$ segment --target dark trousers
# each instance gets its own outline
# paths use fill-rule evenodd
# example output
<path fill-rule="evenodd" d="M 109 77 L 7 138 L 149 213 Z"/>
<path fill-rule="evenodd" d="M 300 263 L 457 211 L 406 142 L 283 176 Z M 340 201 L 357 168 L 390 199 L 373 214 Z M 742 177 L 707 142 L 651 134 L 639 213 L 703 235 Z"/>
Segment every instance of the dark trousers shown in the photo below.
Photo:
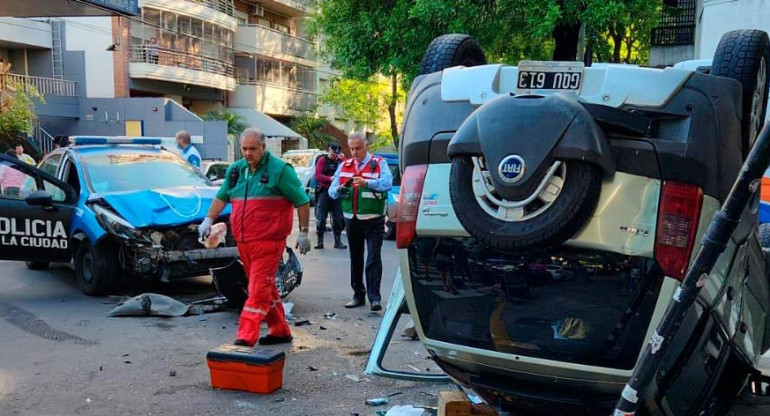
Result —
<path fill-rule="evenodd" d="M 347 233 L 351 265 L 351 286 L 356 300 L 364 300 L 365 294 L 371 302 L 381 302 L 380 288 L 382 273 L 381 249 L 383 240 L 384 228 L 384 217 L 368 220 L 346 219 Z M 364 262 L 364 251 L 366 247 L 366 262 Z M 366 284 L 364 287 L 364 271 L 366 278 Z"/>
<path fill-rule="evenodd" d="M 338 201 L 330 197 L 327 190 L 323 190 L 316 194 L 316 230 L 318 234 L 323 234 L 325 231 L 327 215 L 331 212 L 332 218 L 331 223 L 334 235 L 340 235 L 345 226 L 345 221 L 339 199 Z"/>

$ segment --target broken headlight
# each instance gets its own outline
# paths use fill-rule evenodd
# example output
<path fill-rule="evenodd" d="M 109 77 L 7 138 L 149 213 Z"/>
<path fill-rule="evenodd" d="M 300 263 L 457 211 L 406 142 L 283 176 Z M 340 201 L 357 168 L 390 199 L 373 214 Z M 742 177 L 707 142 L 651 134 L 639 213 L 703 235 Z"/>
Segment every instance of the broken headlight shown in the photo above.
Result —
<path fill-rule="evenodd" d="M 96 215 L 96 218 L 99 224 L 109 233 L 122 238 L 131 239 L 148 240 L 143 234 L 127 221 L 114 212 L 100 205 L 94 204 L 92 208 Z"/>

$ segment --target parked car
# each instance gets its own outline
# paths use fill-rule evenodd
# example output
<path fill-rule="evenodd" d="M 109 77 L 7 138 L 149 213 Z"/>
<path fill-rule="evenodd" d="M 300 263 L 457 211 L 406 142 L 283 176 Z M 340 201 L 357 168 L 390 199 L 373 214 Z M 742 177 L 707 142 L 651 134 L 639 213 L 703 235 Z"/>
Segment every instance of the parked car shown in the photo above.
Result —
<path fill-rule="evenodd" d="M 551 414 L 610 414 L 642 351 L 682 280 L 713 215 L 721 208 L 765 119 L 770 62 L 768 34 L 757 30 L 730 31 L 723 37 L 708 71 L 674 68 L 656 69 L 622 65 L 521 61 L 518 66 L 487 65 L 480 45 L 468 35 L 448 35 L 437 38 L 428 48 L 407 100 L 400 151 L 404 187 L 397 220 L 402 282 L 419 337 L 434 361 L 454 380 L 500 408 Z M 650 415 L 724 415 L 740 394 L 760 390 L 749 386 L 761 355 L 770 348 L 770 285 L 765 254 L 760 243 L 756 203 L 744 210 L 741 222 L 710 275 L 703 278 L 700 295 L 665 354 L 653 382 L 640 393 L 624 391 Z"/>
<path fill-rule="evenodd" d="M 401 175 L 398 156 L 397 154 L 377 153 L 377 155 L 384 158 L 387 162 L 393 178 L 393 186 L 388 193 L 388 200 L 387 211 L 385 221 L 385 229 L 384 238 L 391 240 L 395 239 L 396 233 L 396 224 L 395 220 L 397 216 L 398 206 L 398 202 L 400 193 Z"/>
<path fill-rule="evenodd" d="M 218 160 L 203 160 L 201 164 L 201 170 L 204 174 L 212 183 L 216 185 L 220 185 L 224 182 L 227 169 L 231 162 L 222 161 Z"/>
<path fill-rule="evenodd" d="M 314 189 L 311 182 L 313 181 L 315 170 L 315 164 L 318 158 L 327 153 L 318 149 L 307 149 L 303 150 L 290 150 L 283 153 L 281 158 L 293 166 L 301 182 L 305 188 L 311 200 L 311 205 L 314 205 Z"/>
<path fill-rule="evenodd" d="M 215 248 L 205 248 L 198 243 L 198 225 L 203 219 L 218 189 L 201 172 L 174 153 L 155 146 L 161 141 L 148 138 L 75 138 L 72 146 L 55 150 L 46 156 L 37 169 L 5 156 L 0 156 L 1 167 L 21 172 L 26 178 L 17 196 L 0 195 L 0 259 L 25 261 L 30 269 L 42 269 L 55 262 L 72 263 L 80 287 L 87 295 L 104 295 L 116 282 L 134 277 L 166 281 L 177 278 L 210 274 L 208 269 L 231 264 L 239 255 L 228 229 L 224 243 Z M 217 222 L 229 223 L 230 209 L 228 205 Z"/>

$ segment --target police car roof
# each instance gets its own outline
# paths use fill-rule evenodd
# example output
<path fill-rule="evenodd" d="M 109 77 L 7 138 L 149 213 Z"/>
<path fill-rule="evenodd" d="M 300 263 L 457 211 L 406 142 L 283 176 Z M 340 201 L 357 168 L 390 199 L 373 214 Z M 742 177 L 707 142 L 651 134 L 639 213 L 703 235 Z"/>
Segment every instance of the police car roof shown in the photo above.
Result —
<path fill-rule="evenodd" d="M 131 153 L 152 154 L 173 153 L 163 148 L 154 146 L 122 144 L 120 145 L 91 145 L 73 146 L 66 148 L 70 151 L 76 152 L 80 154 L 86 155 L 102 153 L 118 154 Z"/>

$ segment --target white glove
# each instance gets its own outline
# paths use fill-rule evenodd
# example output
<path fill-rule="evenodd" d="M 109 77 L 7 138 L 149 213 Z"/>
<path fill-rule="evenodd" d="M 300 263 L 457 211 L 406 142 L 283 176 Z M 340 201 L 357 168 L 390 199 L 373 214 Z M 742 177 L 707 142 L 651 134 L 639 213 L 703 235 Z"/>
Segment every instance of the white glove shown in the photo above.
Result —
<path fill-rule="evenodd" d="M 202 223 L 199 226 L 198 233 L 199 231 L 199 240 L 202 241 L 209 237 L 213 220 L 209 217 L 206 217 Z"/>
<path fill-rule="evenodd" d="M 311 249 L 311 243 L 307 231 L 301 231 L 298 236 L 295 248 L 298 248 L 301 254 L 307 254 Z"/>

